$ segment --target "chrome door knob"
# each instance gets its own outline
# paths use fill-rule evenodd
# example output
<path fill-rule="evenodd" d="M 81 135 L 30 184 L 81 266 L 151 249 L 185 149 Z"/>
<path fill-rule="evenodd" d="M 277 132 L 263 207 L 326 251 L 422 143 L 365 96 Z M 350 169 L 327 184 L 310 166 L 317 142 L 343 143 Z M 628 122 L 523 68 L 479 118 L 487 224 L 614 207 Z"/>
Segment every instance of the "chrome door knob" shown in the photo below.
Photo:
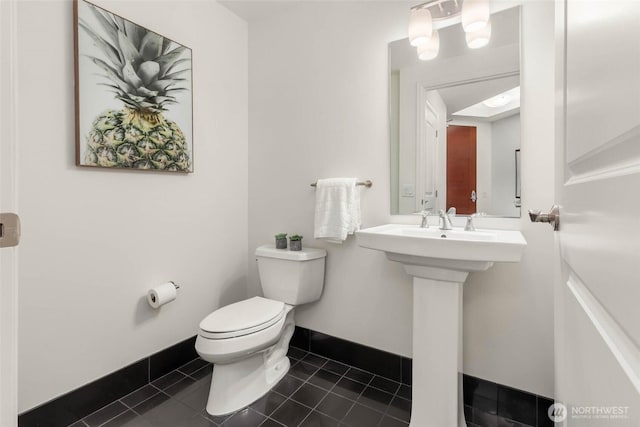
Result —
<path fill-rule="evenodd" d="M 528 212 L 531 222 L 536 222 L 549 223 L 553 228 L 555 232 L 559 229 L 560 217 L 559 206 L 554 205 L 548 213 L 543 213 L 539 210 L 529 210 Z"/>

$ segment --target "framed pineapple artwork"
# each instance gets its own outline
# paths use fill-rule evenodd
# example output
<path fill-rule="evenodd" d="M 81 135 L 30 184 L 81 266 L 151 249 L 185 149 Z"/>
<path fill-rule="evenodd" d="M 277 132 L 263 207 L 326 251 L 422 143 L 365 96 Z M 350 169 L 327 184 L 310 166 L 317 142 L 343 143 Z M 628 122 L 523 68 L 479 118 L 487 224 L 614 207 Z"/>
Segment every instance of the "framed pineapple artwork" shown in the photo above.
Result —
<path fill-rule="evenodd" d="M 84 0 L 74 0 L 76 69 L 76 165 L 89 167 L 181 172 L 193 172 L 192 71 L 192 50 L 185 46 Z"/>

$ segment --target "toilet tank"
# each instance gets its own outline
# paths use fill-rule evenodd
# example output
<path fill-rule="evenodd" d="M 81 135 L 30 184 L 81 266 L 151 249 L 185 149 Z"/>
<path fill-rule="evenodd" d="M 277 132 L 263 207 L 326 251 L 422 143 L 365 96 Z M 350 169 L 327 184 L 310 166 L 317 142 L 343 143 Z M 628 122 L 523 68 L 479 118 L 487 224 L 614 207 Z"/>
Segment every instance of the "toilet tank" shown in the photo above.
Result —
<path fill-rule="evenodd" d="M 279 301 L 292 305 L 297 305 L 309 303 L 319 299 L 323 289 L 326 251 L 318 248 L 304 248 L 300 251 L 292 251 L 285 249 L 277 249 L 272 245 L 264 245 L 257 248 L 255 253 L 257 261 L 260 281 L 264 296 L 267 298 Z"/>

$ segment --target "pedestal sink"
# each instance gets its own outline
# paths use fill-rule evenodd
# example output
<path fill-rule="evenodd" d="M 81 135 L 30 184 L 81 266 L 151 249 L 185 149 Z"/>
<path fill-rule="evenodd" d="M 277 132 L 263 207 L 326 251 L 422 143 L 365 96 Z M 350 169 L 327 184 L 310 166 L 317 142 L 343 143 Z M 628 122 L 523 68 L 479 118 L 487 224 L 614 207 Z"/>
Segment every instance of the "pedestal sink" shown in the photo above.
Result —
<path fill-rule="evenodd" d="M 436 228 L 421 228 L 410 225 L 389 224 L 357 231 L 356 235 L 360 246 L 385 252 L 388 259 L 402 263 L 406 272 L 413 277 L 413 403 L 410 427 L 450 427 L 465 426 L 462 397 L 462 285 L 470 272 L 487 270 L 496 262 L 518 262 L 527 243 L 519 231 L 505 230 L 487 230 L 465 231 L 461 229 L 443 230 Z"/>

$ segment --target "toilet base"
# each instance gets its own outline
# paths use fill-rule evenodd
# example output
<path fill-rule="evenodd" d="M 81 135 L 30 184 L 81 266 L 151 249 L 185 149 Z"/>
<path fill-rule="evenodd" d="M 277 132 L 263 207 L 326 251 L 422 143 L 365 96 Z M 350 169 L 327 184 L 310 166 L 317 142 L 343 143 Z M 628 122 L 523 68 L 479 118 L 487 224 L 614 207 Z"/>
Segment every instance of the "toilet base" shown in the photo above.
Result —
<path fill-rule="evenodd" d="M 229 414 L 249 405 L 263 396 L 289 371 L 290 361 L 286 356 L 269 368 L 265 369 L 265 351 L 238 362 L 226 365 L 215 365 L 213 371 L 210 391 L 206 409 L 209 414 L 216 416 Z"/>
<path fill-rule="evenodd" d="M 286 356 L 295 326 L 293 316 L 294 312 L 292 308 L 287 314 L 281 337 L 277 343 L 264 351 L 258 352 L 244 359 L 228 364 L 215 364 L 213 369 L 211 386 L 206 409 L 208 413 L 214 416 L 225 415 L 236 411 L 249 405 L 263 396 L 273 388 L 286 374 L 290 367 L 290 361 Z"/>

